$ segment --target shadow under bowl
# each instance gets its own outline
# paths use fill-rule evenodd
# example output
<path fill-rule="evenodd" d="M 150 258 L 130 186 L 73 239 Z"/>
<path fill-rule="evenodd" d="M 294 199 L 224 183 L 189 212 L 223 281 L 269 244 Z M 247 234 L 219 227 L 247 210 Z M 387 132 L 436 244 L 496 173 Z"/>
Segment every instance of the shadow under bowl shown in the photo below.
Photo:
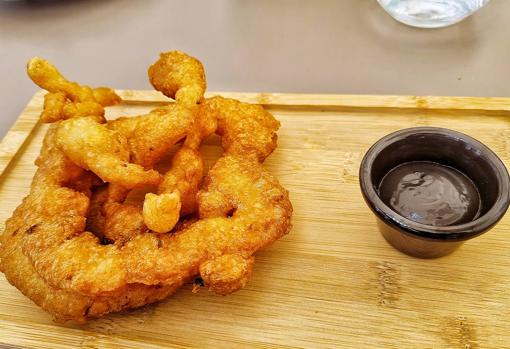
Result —
<path fill-rule="evenodd" d="M 379 230 L 386 240 L 395 248 L 409 255 L 422 258 L 435 258 L 450 254 L 464 242 L 489 230 L 503 217 L 510 203 L 510 181 L 508 173 L 502 161 L 489 148 L 473 138 L 459 132 L 443 128 L 425 127 L 418 127 L 401 130 L 390 134 L 377 141 L 367 152 L 361 163 L 359 176 L 361 189 L 364 199 L 377 218 Z M 420 223 L 409 219 L 396 212 L 380 198 L 379 187 L 386 174 L 398 166 L 407 163 L 417 161 L 431 162 L 458 170 L 472 181 L 479 194 L 479 213 L 475 219 L 461 224 L 438 226 Z"/>

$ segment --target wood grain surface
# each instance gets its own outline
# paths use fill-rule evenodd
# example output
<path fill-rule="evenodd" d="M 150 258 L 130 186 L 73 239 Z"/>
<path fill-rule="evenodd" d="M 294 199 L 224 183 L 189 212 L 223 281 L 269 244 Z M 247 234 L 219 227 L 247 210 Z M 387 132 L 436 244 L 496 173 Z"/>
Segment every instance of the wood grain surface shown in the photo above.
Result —
<path fill-rule="evenodd" d="M 281 121 L 278 149 L 266 160 L 266 167 L 277 176 L 290 193 L 294 207 L 293 228 L 290 234 L 257 255 L 253 277 L 246 288 L 232 295 L 223 297 L 204 291 L 192 295 L 190 284 L 165 301 L 136 310 L 107 316 L 83 325 L 53 323 L 50 317 L 0 276 L 0 348 L 113 348 L 218 347 L 290 348 L 508 348 L 510 344 L 510 222 L 508 215 L 490 232 L 466 243 L 452 255 L 434 260 L 422 260 L 406 256 L 391 248 L 378 233 L 374 218 L 362 199 L 358 182 L 358 168 L 363 155 L 370 145 L 389 132 L 412 126 L 434 126 L 451 128 L 475 137 L 493 149 L 508 166 L 510 162 L 510 99 L 384 96 L 354 96 L 224 93 L 229 96 L 252 102 L 261 103 Z M 0 221 L 5 221 L 28 192 L 41 142 L 47 126 L 36 122 L 42 105 L 42 93 L 37 93 L 0 145 Z M 125 103 L 108 109 L 109 118 L 140 114 L 168 100 L 156 92 L 122 90 Z M 209 165 L 222 153 L 214 136 L 203 145 L 203 153 Z"/>

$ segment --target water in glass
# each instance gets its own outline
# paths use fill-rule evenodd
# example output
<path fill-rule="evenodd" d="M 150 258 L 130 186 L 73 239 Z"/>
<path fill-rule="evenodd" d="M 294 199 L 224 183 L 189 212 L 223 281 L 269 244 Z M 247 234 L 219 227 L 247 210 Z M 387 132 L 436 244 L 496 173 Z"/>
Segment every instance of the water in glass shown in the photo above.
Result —
<path fill-rule="evenodd" d="M 392 17 L 401 22 L 412 26 L 424 28 L 435 28 L 447 26 L 458 22 L 475 12 L 489 2 L 489 0 L 377 0 L 381 5 Z"/>

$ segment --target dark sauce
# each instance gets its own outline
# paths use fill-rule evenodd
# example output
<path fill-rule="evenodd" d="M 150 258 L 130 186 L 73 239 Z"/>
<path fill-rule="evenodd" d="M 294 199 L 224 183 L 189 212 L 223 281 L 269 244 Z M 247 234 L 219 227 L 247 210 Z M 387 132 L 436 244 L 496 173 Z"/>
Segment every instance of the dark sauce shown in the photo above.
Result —
<path fill-rule="evenodd" d="M 388 172 L 381 181 L 378 189 L 381 200 L 399 214 L 415 222 L 435 226 L 445 226 L 461 224 L 475 220 L 480 215 L 481 201 L 479 193 L 475 185 L 466 175 L 451 167 L 428 161 L 417 161 L 401 164 Z"/>

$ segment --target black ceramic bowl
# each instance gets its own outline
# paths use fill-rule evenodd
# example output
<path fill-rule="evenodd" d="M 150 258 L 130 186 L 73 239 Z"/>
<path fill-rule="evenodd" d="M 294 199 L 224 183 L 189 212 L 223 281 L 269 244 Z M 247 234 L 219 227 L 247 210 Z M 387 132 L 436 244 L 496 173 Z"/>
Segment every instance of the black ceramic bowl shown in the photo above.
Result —
<path fill-rule="evenodd" d="M 421 258 L 433 258 L 446 255 L 454 251 L 465 241 L 488 231 L 503 217 L 510 203 L 510 194 L 509 175 L 502 161 L 487 147 L 478 141 L 464 134 L 448 129 L 428 127 L 418 127 L 398 131 L 383 137 L 370 148 L 363 158 L 360 169 L 360 185 L 365 201 L 377 217 L 378 225 L 381 233 L 390 244 L 404 253 Z M 382 201 L 379 192 L 379 185 L 386 174 L 399 165 L 415 161 L 423 161 L 432 162 L 454 168 L 469 178 L 475 186 L 479 194 L 479 213 L 473 220 L 456 225 L 437 226 L 419 223 L 402 216 Z"/>

